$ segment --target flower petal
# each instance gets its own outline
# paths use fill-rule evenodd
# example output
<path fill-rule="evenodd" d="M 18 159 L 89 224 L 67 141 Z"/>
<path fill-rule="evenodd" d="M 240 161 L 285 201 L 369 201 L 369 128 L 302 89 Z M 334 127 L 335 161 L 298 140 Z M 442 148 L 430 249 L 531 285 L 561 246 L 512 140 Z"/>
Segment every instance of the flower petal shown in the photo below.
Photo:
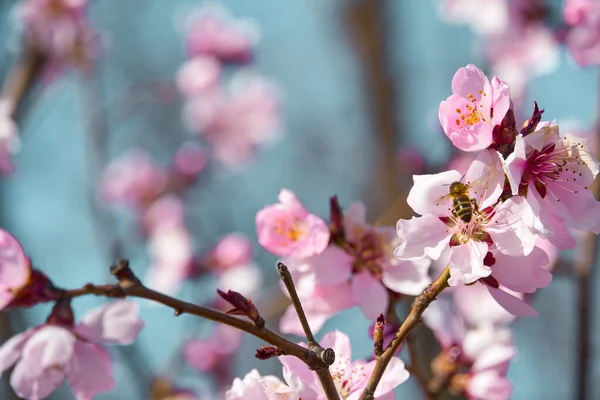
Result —
<path fill-rule="evenodd" d="M 549 285 L 552 280 L 552 274 L 543 267 L 547 267 L 550 261 L 547 254 L 539 247 L 535 247 L 531 253 L 527 256 L 522 257 L 506 256 L 500 253 L 495 255 L 496 262 L 492 267 L 492 275 L 501 285 L 511 290 L 522 293 L 533 293 L 538 289 Z"/>
<path fill-rule="evenodd" d="M 129 344 L 136 340 L 139 333 L 144 326 L 144 322 L 138 318 L 139 307 L 138 303 L 131 301 L 121 300 L 105 304 L 96 308 L 84 316 L 80 323 L 76 326 L 76 332 L 90 341 L 95 343 L 114 344 Z"/>
<path fill-rule="evenodd" d="M 447 216 L 452 203 L 450 197 L 443 198 L 448 195 L 450 184 L 461 180 L 461 175 L 459 171 L 451 170 L 436 174 L 420 175 L 413 175 L 413 186 L 408 194 L 407 201 L 410 207 L 417 213 L 421 215 L 430 214 L 438 216 Z"/>
<path fill-rule="evenodd" d="M 467 244 L 452 247 L 449 262 L 450 274 L 451 276 L 448 282 L 450 286 L 455 286 L 463 284 L 468 284 L 474 282 L 483 277 L 488 277 L 491 273 L 491 269 L 482 263 L 488 250 L 488 244 L 472 240 L 469 240 Z"/>
<path fill-rule="evenodd" d="M 516 316 L 539 316 L 536 310 L 526 303 L 520 299 L 516 297 L 511 295 L 503 290 L 486 286 L 490 293 L 498 303 L 510 313 Z"/>
<path fill-rule="evenodd" d="M 67 380 L 73 392 L 78 400 L 92 400 L 95 395 L 112 390 L 115 386 L 115 381 L 112 375 L 110 360 L 106 352 L 102 347 L 89 343 L 78 341 L 75 345 L 75 350 L 67 371 Z"/>
<path fill-rule="evenodd" d="M 353 296 L 366 318 L 374 320 L 382 313 L 384 313 L 387 308 L 389 300 L 387 291 L 380 281 L 376 279 L 368 272 L 363 272 L 354 276 L 351 283 Z"/>
<path fill-rule="evenodd" d="M 397 224 L 397 231 L 398 235 L 403 242 L 395 251 L 395 257 L 406 260 L 416 260 L 427 257 L 435 260 L 439 258 L 443 250 L 449 246 L 449 240 L 451 235 L 446 224 L 437 217 L 431 214 L 427 214 L 421 217 L 414 217 L 410 220 L 399 220 Z"/>
<path fill-rule="evenodd" d="M 0 347 L 0 374 L 9 368 L 16 362 L 18 361 L 21 356 L 21 352 L 27 340 L 36 332 L 37 328 L 32 328 L 14 336 L 7 341 L 2 344 L 2 347 Z"/>
<path fill-rule="evenodd" d="M 431 279 L 428 274 L 429 268 L 431 261 L 427 259 L 413 261 L 401 261 L 395 264 L 389 266 L 382 271 L 382 282 L 386 287 L 399 293 L 410 295 L 418 295 L 431 283 Z"/>
<path fill-rule="evenodd" d="M 352 268 L 352 263 L 354 259 L 338 246 L 332 245 L 326 248 L 321 254 L 311 257 L 305 261 L 312 265 L 312 269 L 315 275 L 315 283 L 326 285 L 336 285 L 347 281 L 350 276 Z"/>

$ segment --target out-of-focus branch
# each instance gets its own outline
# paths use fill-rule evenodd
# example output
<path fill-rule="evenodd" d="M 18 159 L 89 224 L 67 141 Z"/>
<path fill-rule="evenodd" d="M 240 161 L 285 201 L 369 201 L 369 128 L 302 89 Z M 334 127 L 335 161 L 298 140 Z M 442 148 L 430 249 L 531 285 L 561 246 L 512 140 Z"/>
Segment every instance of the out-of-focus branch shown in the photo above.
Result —
<path fill-rule="evenodd" d="M 413 303 L 410 313 L 404 321 L 394 337 L 381 356 L 377 357 L 375 367 L 367 385 L 359 398 L 361 400 L 372 400 L 377 386 L 383 375 L 391 359 L 395 355 L 406 338 L 421 320 L 421 316 L 427 308 L 448 285 L 448 280 L 450 276 L 450 272 L 447 266 L 439 277 L 417 297 Z"/>
<path fill-rule="evenodd" d="M 576 368 L 574 369 L 576 386 L 576 398 L 582 400 L 589 398 L 588 394 L 589 390 L 589 380 L 592 369 L 590 353 L 591 353 L 590 343 L 591 317 L 592 310 L 591 305 L 594 301 L 593 294 L 594 276 L 594 265 L 597 259 L 597 255 L 600 245 L 598 236 L 588 231 L 580 242 L 579 257 L 573 265 L 573 272 L 577 280 L 578 294 L 578 299 L 577 304 L 579 317 L 577 328 L 577 340 L 578 346 Z M 600 110 L 599 112 L 596 130 L 596 147 L 594 150 L 596 158 L 600 153 Z M 591 188 L 597 201 L 600 198 L 600 182 L 596 181 Z M 600 89 L 597 94 L 600 96 Z"/>
<path fill-rule="evenodd" d="M 388 42 L 387 38 L 385 14 L 385 1 L 361 0 L 350 2 L 347 7 L 347 18 L 346 22 L 352 39 L 361 57 L 365 74 L 365 87 L 371 110 L 373 131 L 378 148 L 376 150 L 379 163 L 374 173 L 373 187 L 369 188 L 370 201 L 377 202 L 368 208 L 374 210 L 379 214 L 385 212 L 392 203 L 396 206 L 394 212 L 385 215 L 386 219 L 381 221 L 385 225 L 395 223 L 399 217 L 409 218 L 412 214 L 406 203 L 404 196 L 400 197 L 400 202 L 395 202 L 401 193 L 401 187 L 395 161 L 397 145 L 400 137 L 397 127 L 397 100 L 394 95 L 396 84 L 389 66 Z M 371 195 L 376 192 L 376 196 Z"/>
<path fill-rule="evenodd" d="M 9 100 L 11 108 L 10 113 L 15 119 L 18 116 L 19 108 L 27 94 L 35 85 L 44 67 L 46 59 L 42 52 L 30 50 L 23 53 L 18 62 L 12 68 L 3 83 L 0 98 Z"/>

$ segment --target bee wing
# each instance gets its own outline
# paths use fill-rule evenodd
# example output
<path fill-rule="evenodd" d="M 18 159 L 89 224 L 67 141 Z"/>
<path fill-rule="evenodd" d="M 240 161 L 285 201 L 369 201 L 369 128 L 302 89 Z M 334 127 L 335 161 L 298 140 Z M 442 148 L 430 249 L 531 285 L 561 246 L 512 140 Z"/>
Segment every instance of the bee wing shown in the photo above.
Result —
<path fill-rule="evenodd" d="M 500 155 L 495 151 L 491 150 L 480 154 L 473 162 L 465 175 L 465 182 L 469 187 L 469 194 L 471 198 L 475 200 L 480 210 L 495 204 L 502 193 L 505 178 Z"/>

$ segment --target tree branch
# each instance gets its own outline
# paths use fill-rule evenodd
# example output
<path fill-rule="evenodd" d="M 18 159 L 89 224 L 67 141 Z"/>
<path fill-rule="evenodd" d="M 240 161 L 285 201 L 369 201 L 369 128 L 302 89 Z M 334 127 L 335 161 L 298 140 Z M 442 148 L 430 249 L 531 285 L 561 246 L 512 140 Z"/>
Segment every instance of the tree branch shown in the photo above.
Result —
<path fill-rule="evenodd" d="M 105 285 L 99 285 L 87 284 L 77 289 L 59 291 L 56 300 L 67 297 L 74 298 L 89 295 L 101 296 L 114 298 L 133 297 L 142 298 L 154 301 L 173 309 L 176 317 L 182 314 L 190 314 L 235 328 L 253 335 L 278 348 L 286 355 L 291 355 L 300 359 L 312 370 L 318 370 L 327 367 L 316 353 L 293 342 L 264 327 L 259 327 L 252 323 L 216 310 L 183 301 L 150 289 L 144 286 L 129 267 L 128 261 L 120 260 L 111 267 L 111 273 L 119 280 L 119 284 Z"/>
<path fill-rule="evenodd" d="M 359 400 L 372 400 L 378 384 L 391 359 L 396 353 L 405 339 L 415 326 L 420 322 L 422 314 L 427 308 L 448 285 L 448 280 L 450 276 L 450 272 L 447 266 L 439 277 L 414 300 L 411 311 L 382 355 L 377 358 L 375 367 L 367 385 L 361 395 Z"/>

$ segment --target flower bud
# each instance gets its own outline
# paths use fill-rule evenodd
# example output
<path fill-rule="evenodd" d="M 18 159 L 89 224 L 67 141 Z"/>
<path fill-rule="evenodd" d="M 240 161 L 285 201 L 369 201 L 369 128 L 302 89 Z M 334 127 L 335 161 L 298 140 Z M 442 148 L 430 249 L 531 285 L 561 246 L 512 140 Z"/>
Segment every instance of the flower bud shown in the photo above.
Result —
<path fill-rule="evenodd" d="M 381 315 L 378 317 L 374 326 L 373 333 L 374 348 L 374 352 L 376 356 L 380 356 L 383 352 L 384 330 L 386 322 L 383 314 L 379 314 Z"/>
<path fill-rule="evenodd" d="M 230 290 L 226 293 L 218 289 L 217 288 L 217 293 L 226 301 L 235 307 L 227 312 L 227 314 L 234 315 L 244 315 L 254 322 L 255 325 L 260 328 L 264 327 L 265 321 L 260 315 L 258 311 L 252 301 L 248 299 L 239 293 L 234 291 Z"/>
<path fill-rule="evenodd" d="M 255 356 L 257 359 L 264 360 L 283 355 L 283 352 L 278 348 L 274 346 L 264 346 L 258 349 L 257 350 Z"/>

